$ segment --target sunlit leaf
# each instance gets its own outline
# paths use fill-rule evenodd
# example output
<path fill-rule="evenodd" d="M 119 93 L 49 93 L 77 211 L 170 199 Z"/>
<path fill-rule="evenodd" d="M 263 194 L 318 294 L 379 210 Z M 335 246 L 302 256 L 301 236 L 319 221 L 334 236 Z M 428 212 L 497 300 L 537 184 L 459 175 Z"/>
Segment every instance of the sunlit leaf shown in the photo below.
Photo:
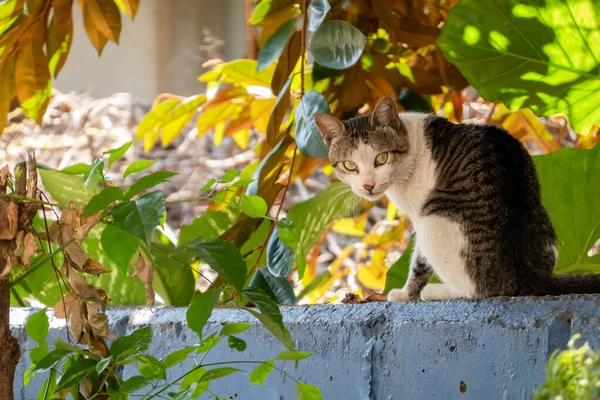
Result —
<path fill-rule="evenodd" d="M 449 61 L 453 63 L 479 92 L 481 96 L 489 101 L 501 101 L 513 111 L 528 106 L 536 115 L 545 116 L 562 113 L 568 116 L 571 125 L 580 132 L 587 133 L 594 123 L 600 119 L 600 78 L 598 74 L 600 55 L 600 14 L 595 0 L 566 1 L 560 0 L 549 0 L 538 4 L 519 0 L 489 3 L 491 12 L 481 12 L 481 2 L 474 0 L 465 0 L 453 7 L 437 42 Z"/>
<path fill-rule="evenodd" d="M 158 171 L 151 174 L 145 176 L 141 178 L 136 182 L 129 187 L 125 192 L 123 198 L 125 200 L 130 200 L 134 196 L 138 194 L 144 190 L 151 188 L 157 185 L 162 183 L 167 182 L 168 178 L 176 175 L 176 173 L 168 171 Z"/>
<path fill-rule="evenodd" d="M 86 204 L 97 193 L 97 189 L 84 186 L 81 177 L 66 174 L 56 171 L 42 169 L 38 169 L 38 172 L 47 191 L 61 206 L 65 206 L 71 201 L 81 205 Z"/>
<path fill-rule="evenodd" d="M 36 312 L 29 317 L 26 324 L 26 331 L 30 338 L 35 341 L 39 343 L 45 340 L 49 330 L 49 325 L 48 318 L 46 314 L 46 308 Z"/>
<path fill-rule="evenodd" d="M 114 225 L 110 224 L 105 226 L 102 232 L 101 241 L 102 246 L 107 255 L 119 268 L 122 274 L 127 274 L 129 264 L 137 249 L 137 240 L 129 234 L 129 233 Z"/>
<path fill-rule="evenodd" d="M 285 87 L 287 82 L 295 68 L 301 55 L 302 50 L 301 47 L 302 33 L 298 31 L 295 31 L 287 42 L 275 69 L 271 83 L 271 87 L 274 94 L 278 95 L 283 88 Z"/>
<path fill-rule="evenodd" d="M 413 252 L 414 239 L 410 241 L 402 255 L 388 270 L 386 276 L 385 288 L 383 293 L 386 294 L 393 289 L 401 289 L 404 285 L 408 277 L 411 257 Z"/>
<path fill-rule="evenodd" d="M 117 6 L 113 0 L 85 0 L 86 9 L 87 9 L 94 24 L 99 32 L 109 40 L 118 43 L 121 29 L 121 15 Z"/>
<path fill-rule="evenodd" d="M 219 334 L 219 336 L 231 335 L 243 333 L 251 327 L 251 324 L 244 322 L 238 322 L 236 323 L 231 323 L 224 326 L 221 330 Z"/>
<path fill-rule="evenodd" d="M 230 83 L 245 86 L 251 86 L 255 85 L 259 86 L 270 87 L 270 84 L 274 69 L 274 66 L 267 67 L 260 71 L 257 71 L 257 61 L 248 59 L 240 59 L 225 63 L 220 64 L 211 71 L 206 73 L 199 77 L 199 80 L 203 82 L 215 81 L 219 81 L 223 83 Z"/>
<path fill-rule="evenodd" d="M 165 201 L 164 196 L 160 191 L 155 191 L 149 193 L 134 201 L 128 201 L 117 205 L 113 208 L 112 213 L 115 224 L 124 230 L 146 241 L 146 243 L 150 243 L 153 232 L 160 223 L 160 221 L 165 211 Z"/>
<path fill-rule="evenodd" d="M 298 385 L 297 392 L 297 400 L 322 400 L 323 398 L 321 394 L 319 389 L 315 386 L 310 384 L 304 383 L 298 381 L 297 384 Z"/>
<path fill-rule="evenodd" d="M 264 382 L 274 367 L 274 361 L 270 360 L 262 363 L 254 369 L 254 371 L 250 374 L 249 379 L 250 383 L 255 384 L 259 384 L 264 387 Z"/>
<path fill-rule="evenodd" d="M 337 20 L 333 20 L 322 25 L 316 30 L 311 39 L 310 50 L 317 62 L 322 65 L 334 69 L 344 69 L 353 65 L 359 60 L 367 41 L 365 36 L 355 27 L 343 21 Z"/>
<path fill-rule="evenodd" d="M 155 130 L 156 126 L 165 115 L 179 103 L 179 101 L 174 99 L 168 99 L 163 101 L 157 105 L 148 113 L 144 117 L 140 122 L 137 129 L 136 134 L 136 139 L 144 138 L 144 136 Z"/>
<path fill-rule="evenodd" d="M 308 27 L 311 32 L 313 32 L 317 30 L 325 18 L 327 14 L 331 8 L 328 0 L 311 0 L 308 9 L 308 15 L 309 23 Z"/>
<path fill-rule="evenodd" d="M 313 355 L 310 353 L 301 351 L 293 350 L 295 351 L 291 351 L 287 350 L 289 351 L 284 351 L 279 354 L 275 359 L 278 360 L 300 360 L 311 357 Z"/>
<path fill-rule="evenodd" d="M 72 5 L 73 0 L 57 0 L 53 2 L 53 15 L 49 25 L 46 40 L 46 47 L 49 60 L 49 68 L 53 76 L 56 78 L 62 69 L 69 53 L 71 47 L 73 36 Z"/>
<path fill-rule="evenodd" d="M 89 187 L 95 188 L 103 177 L 104 161 L 102 158 L 96 158 L 92 163 L 91 167 L 85 172 L 83 176 L 83 180 L 84 186 Z"/>
<path fill-rule="evenodd" d="M 102 210 L 106 210 L 110 204 L 118 200 L 122 200 L 123 196 L 123 192 L 117 187 L 112 186 L 104 189 L 99 193 L 91 198 L 87 205 L 84 207 L 83 217 L 87 217 L 93 215 Z"/>
<path fill-rule="evenodd" d="M 222 367 L 220 368 L 216 368 L 209 370 L 207 370 L 205 374 L 204 373 L 200 379 L 200 382 L 208 381 L 220 378 L 237 372 L 244 372 L 241 370 L 236 368 L 230 367 Z"/>

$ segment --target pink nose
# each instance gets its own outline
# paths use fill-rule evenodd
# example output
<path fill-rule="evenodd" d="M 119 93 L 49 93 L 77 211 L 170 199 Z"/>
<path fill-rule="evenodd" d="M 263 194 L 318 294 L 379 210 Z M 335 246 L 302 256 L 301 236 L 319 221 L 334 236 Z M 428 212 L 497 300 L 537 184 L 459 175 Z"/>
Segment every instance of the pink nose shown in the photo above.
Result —
<path fill-rule="evenodd" d="M 365 184 L 367 183 L 363 184 L 363 188 L 368 191 L 371 192 L 373 189 L 375 185 L 376 184 Z"/>

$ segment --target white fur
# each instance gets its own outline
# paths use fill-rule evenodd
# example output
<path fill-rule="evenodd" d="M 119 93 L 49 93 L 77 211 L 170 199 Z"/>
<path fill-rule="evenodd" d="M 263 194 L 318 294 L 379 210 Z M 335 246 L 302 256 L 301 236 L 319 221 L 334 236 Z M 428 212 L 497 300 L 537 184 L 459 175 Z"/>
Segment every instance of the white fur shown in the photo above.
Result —
<path fill-rule="evenodd" d="M 454 298 L 473 298 L 477 296 L 475 285 L 466 272 L 465 263 L 460 254 L 466 245 L 467 241 L 459 225 L 449 219 L 437 216 L 421 217 L 420 211 L 436 181 L 435 164 L 425 142 L 423 131 L 424 114 L 410 113 L 400 113 L 400 118 L 407 129 L 410 149 L 407 158 L 400 167 L 401 171 L 395 171 L 391 164 L 373 169 L 373 161 L 377 154 L 370 146 L 362 145 L 353 153 L 351 160 L 358 165 L 360 173 L 348 176 L 345 181 L 351 185 L 354 192 L 370 200 L 374 200 L 384 195 L 378 191 L 385 187 L 385 193 L 412 221 L 417 233 L 416 246 L 433 268 L 445 285 L 427 285 L 422 294 L 424 300 L 446 300 Z M 408 301 L 406 288 L 391 291 L 387 298 L 392 301 Z M 376 183 L 372 196 L 361 186 L 365 183 Z"/>

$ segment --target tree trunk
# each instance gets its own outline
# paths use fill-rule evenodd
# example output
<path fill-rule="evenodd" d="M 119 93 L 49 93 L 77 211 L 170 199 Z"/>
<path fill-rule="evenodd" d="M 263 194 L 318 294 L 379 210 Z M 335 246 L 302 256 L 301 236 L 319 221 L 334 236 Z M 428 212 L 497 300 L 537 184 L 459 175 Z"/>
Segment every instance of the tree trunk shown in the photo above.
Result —
<path fill-rule="evenodd" d="M 17 339 L 12 336 L 9 323 L 10 307 L 10 285 L 8 280 L 4 278 L 0 278 L 0 399 L 5 400 L 10 400 L 14 398 L 13 391 L 13 386 L 14 376 L 17 364 L 20 357 L 20 347 Z"/>

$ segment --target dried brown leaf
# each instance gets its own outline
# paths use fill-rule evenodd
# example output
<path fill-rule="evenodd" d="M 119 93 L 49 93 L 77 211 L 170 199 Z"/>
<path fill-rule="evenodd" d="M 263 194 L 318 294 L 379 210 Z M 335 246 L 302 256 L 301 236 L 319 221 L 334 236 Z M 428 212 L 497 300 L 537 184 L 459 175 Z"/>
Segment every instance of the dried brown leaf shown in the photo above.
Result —
<path fill-rule="evenodd" d="M 108 325 L 108 319 L 106 315 L 95 307 L 87 303 L 87 317 L 89 325 L 96 339 L 102 337 L 112 339 L 116 337 L 110 332 Z"/>
<path fill-rule="evenodd" d="M 35 255 L 38 250 L 37 243 L 34 236 L 32 232 L 28 232 L 25 236 L 23 240 L 23 263 L 25 266 L 29 266 L 31 258 Z"/>
<path fill-rule="evenodd" d="M 102 337 L 95 337 L 90 329 L 84 332 L 81 343 L 87 344 L 89 351 L 96 355 L 100 357 L 105 358 L 109 356 L 109 349 L 105 341 Z"/>
<path fill-rule="evenodd" d="M 102 295 L 96 287 L 88 283 L 83 276 L 78 274 L 73 271 L 70 271 L 69 276 L 69 281 L 72 287 L 72 290 L 74 294 L 83 300 L 88 301 L 92 301 L 102 306 L 104 310 L 106 306 Z M 105 292 L 103 293 L 105 298 Z"/>
<path fill-rule="evenodd" d="M 135 272 L 134 276 L 138 277 L 141 280 L 145 287 L 146 301 L 146 305 L 153 305 L 155 300 L 155 294 L 152 285 L 154 269 L 154 265 L 148 260 L 140 254 L 137 261 L 135 265 Z"/>
<path fill-rule="evenodd" d="M 84 333 L 84 319 L 83 310 L 84 302 L 76 296 L 69 294 L 57 303 L 54 307 L 54 313 L 57 318 L 66 318 L 68 322 L 69 328 L 76 342 L 80 344 Z"/>
<path fill-rule="evenodd" d="M 17 231 L 18 223 L 18 214 L 19 208 L 17 204 L 8 199 L 0 200 L 0 240 L 10 240 L 14 239 Z"/>
<path fill-rule="evenodd" d="M 91 259 L 88 259 L 88 264 L 87 262 L 84 266 L 84 272 L 88 273 L 95 276 L 98 276 L 105 273 L 109 272 L 111 271 L 105 270 L 103 265 L 99 262 Z"/>

